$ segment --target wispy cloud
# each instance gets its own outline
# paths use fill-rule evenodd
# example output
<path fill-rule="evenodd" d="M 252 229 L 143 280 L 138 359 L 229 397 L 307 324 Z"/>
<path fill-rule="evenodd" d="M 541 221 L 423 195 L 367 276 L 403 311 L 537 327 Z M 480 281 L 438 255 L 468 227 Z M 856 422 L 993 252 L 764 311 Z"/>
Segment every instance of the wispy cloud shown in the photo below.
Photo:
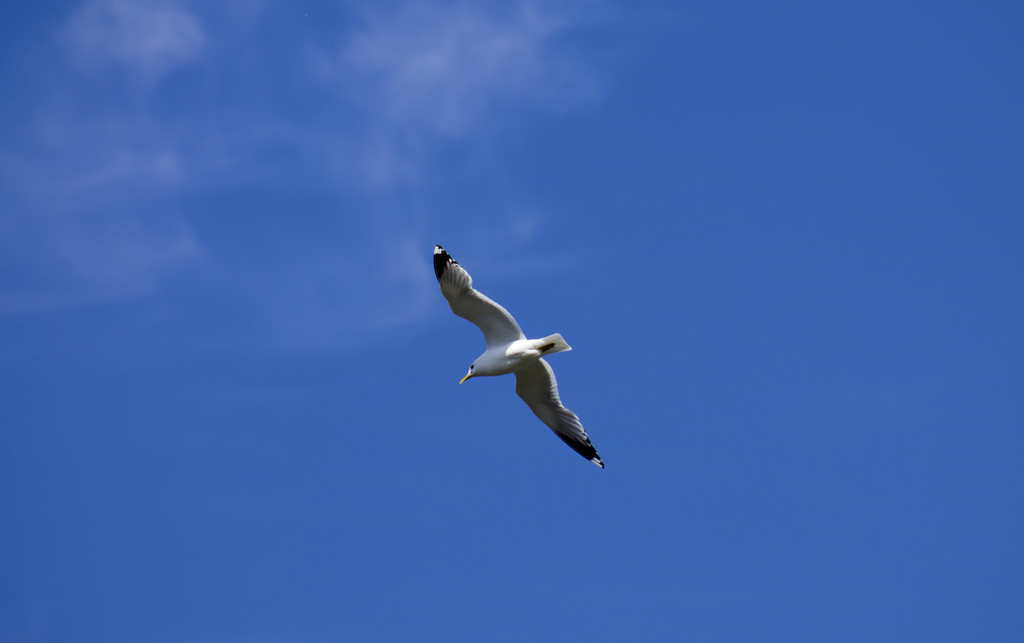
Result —
<path fill-rule="evenodd" d="M 134 297 L 157 290 L 165 277 L 199 266 L 218 275 L 206 287 L 230 288 L 277 335 L 299 343 L 325 344 L 343 332 L 407 326 L 438 308 L 429 262 L 437 215 L 428 195 L 453 150 L 487 149 L 513 131 L 516 114 L 565 111 L 597 97 L 595 74 L 566 42 L 586 14 L 545 3 L 366 3 L 352 21 L 305 22 L 300 10 L 287 3 L 229 3 L 212 6 L 173 0 L 87 0 L 52 29 L 48 47 L 50 76 L 24 96 L 20 117 L 0 126 L 0 226 L 7 278 L 0 277 L 0 314 L 57 308 L 95 300 Z M 346 237 L 295 241 L 295 251 L 256 257 L 242 229 L 237 241 L 209 237 L 218 226 L 200 226 L 183 203 L 213 192 L 272 192 L 306 188 L 345 201 Z M 543 216 L 510 206 L 466 227 L 466 244 L 498 236 L 508 246 L 496 254 L 527 245 L 543 224 Z M 294 211 L 259 215 L 302 230 Z M 265 44 L 270 36 L 295 39 L 279 50 Z"/>
<path fill-rule="evenodd" d="M 421 181 L 437 143 L 498 135 L 509 115 L 520 109 L 564 110 L 592 100 L 599 94 L 595 75 L 568 51 L 562 39 L 580 22 L 580 15 L 545 4 L 527 2 L 483 3 L 406 3 L 395 7 L 367 6 L 360 14 L 359 26 L 334 51 L 318 51 L 313 59 L 318 76 L 344 101 L 360 109 L 364 132 L 358 141 L 368 162 L 362 177 L 372 186 L 384 187 Z"/>
<path fill-rule="evenodd" d="M 13 119 L 20 126 L 0 128 L 5 150 L 0 156 L 0 224 L 6 232 L 0 242 L 7 274 L 0 281 L 0 314 L 24 313 L 141 295 L 156 290 L 164 274 L 195 262 L 201 255 L 201 245 L 173 199 L 173 193 L 188 183 L 191 145 L 176 123 L 160 118 L 144 105 L 154 83 L 171 68 L 199 59 L 207 39 L 201 21 L 180 4 L 164 1 L 89 0 L 54 29 L 58 57 L 51 61 Z M 103 84 L 103 77 L 127 69 L 119 82 Z"/>
<path fill-rule="evenodd" d="M 78 9 L 59 32 L 73 50 L 78 61 L 91 65 L 115 64 L 126 68 L 144 82 L 153 82 L 171 68 L 197 60 L 201 55 L 206 43 L 206 34 L 200 19 L 178 3 L 167 0 L 90 0 Z"/>
<path fill-rule="evenodd" d="M 385 13 L 377 8 L 366 10 L 363 26 L 321 67 L 327 79 L 336 84 L 345 97 L 379 119 L 382 127 L 412 128 L 423 134 L 459 138 L 487 125 L 505 109 L 522 106 L 560 109 L 593 97 L 596 87 L 588 71 L 558 47 L 558 38 L 574 24 L 571 18 L 529 3 L 425 5 L 414 2 Z"/>
<path fill-rule="evenodd" d="M 131 216 L 122 211 L 113 215 L 91 212 L 82 216 L 38 213 L 32 217 L 5 218 L 3 240 L 0 244 L 6 276 L 0 280 L 0 314 L 37 312 L 149 293 L 159 286 L 161 278 L 170 270 L 193 263 L 200 253 L 198 243 L 181 216 L 152 217 L 148 212 Z"/>

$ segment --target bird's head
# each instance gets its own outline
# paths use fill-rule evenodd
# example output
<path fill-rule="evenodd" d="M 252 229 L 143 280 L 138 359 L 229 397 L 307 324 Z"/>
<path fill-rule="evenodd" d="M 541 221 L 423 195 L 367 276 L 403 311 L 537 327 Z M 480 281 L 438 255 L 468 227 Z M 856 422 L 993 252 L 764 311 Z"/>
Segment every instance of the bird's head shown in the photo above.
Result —
<path fill-rule="evenodd" d="M 465 382 L 465 381 L 474 376 L 474 374 L 475 364 L 472 364 L 469 369 L 469 370 L 459 383 L 461 384 Z"/>

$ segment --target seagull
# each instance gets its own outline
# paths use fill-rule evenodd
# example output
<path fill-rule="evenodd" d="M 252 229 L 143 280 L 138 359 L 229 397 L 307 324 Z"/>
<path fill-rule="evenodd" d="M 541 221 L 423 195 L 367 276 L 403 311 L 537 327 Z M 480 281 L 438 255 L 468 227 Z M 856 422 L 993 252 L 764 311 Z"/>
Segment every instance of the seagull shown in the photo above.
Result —
<path fill-rule="evenodd" d="M 517 394 L 543 423 L 553 430 L 557 436 L 578 453 L 598 466 L 605 467 L 576 414 L 562 405 L 552 367 L 542 357 L 555 353 L 572 350 L 559 333 L 539 339 L 527 339 L 517 322 L 507 310 L 472 287 L 472 277 L 439 245 L 435 245 L 433 257 L 435 273 L 442 293 L 454 313 L 476 325 L 483 333 L 487 348 L 471 365 L 460 383 L 477 376 L 495 376 L 515 373 Z"/>

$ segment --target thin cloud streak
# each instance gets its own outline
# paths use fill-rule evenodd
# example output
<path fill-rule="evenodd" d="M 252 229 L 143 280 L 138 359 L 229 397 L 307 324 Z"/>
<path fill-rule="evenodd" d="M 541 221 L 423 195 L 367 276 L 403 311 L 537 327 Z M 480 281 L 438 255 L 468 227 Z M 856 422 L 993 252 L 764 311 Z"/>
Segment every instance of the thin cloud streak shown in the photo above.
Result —
<path fill-rule="evenodd" d="M 171 68 L 197 60 L 202 55 L 207 39 L 204 28 L 198 17 L 179 4 L 168 0 L 91 0 L 75 12 L 59 33 L 75 53 L 76 59 L 90 65 L 114 64 L 127 68 L 140 80 L 146 83 L 153 83 Z"/>
<path fill-rule="evenodd" d="M 560 12 L 528 2 L 471 4 L 461 3 L 426 6 L 408 2 L 388 11 L 375 6 L 364 9 L 360 26 L 335 52 L 316 51 L 313 56 L 314 72 L 341 100 L 361 110 L 363 123 L 359 157 L 367 160 L 358 176 L 370 189 L 385 189 L 429 181 L 428 168 L 438 145 L 450 143 L 472 144 L 471 137 L 492 137 L 507 129 L 507 115 L 517 110 L 564 111 L 598 98 L 598 84 L 592 72 L 559 45 L 563 37 L 582 21 L 565 10 Z M 349 149 L 353 148 L 352 131 L 344 134 Z M 344 163 L 342 170 L 349 173 L 358 168 Z"/>
<path fill-rule="evenodd" d="M 368 11 L 365 27 L 354 34 L 331 62 L 325 64 L 322 71 L 340 85 L 346 98 L 374 115 L 386 127 L 410 128 L 424 135 L 458 139 L 488 125 L 487 120 L 501 110 L 515 106 L 560 109 L 593 97 L 597 88 L 587 72 L 556 47 L 558 37 L 574 24 L 565 16 L 545 12 L 533 4 L 521 3 L 506 6 L 457 4 L 442 8 L 408 4 L 389 14 Z"/>
<path fill-rule="evenodd" d="M 5 231 L 11 233 L 0 246 L 4 256 L 3 264 L 10 273 L 22 277 L 16 280 L 0 279 L 0 314 L 19 314 L 43 311 L 148 294 L 157 288 L 163 275 L 185 266 L 194 265 L 201 257 L 201 248 L 183 217 L 164 211 L 158 218 L 148 214 L 130 217 L 120 213 L 113 216 L 92 212 L 80 216 L 48 215 L 41 213 L 16 220 L 9 218 L 5 220 Z"/>
<path fill-rule="evenodd" d="M 190 148 L 179 126 L 157 117 L 140 105 L 160 77 L 175 67 L 200 59 L 207 39 L 200 19 L 174 1 L 92 0 L 81 5 L 54 32 L 61 56 L 48 70 L 49 82 L 33 93 L 22 128 L 1 131 L 9 149 L 0 158 L 0 185 L 5 186 L 0 221 L 6 233 L 2 244 L 5 265 L 13 276 L 0 280 L 0 314 L 21 314 L 139 296 L 156 291 L 163 275 L 194 264 L 202 257 L 201 244 L 173 201 L 173 194 L 188 183 Z M 111 85 L 111 94 L 92 85 L 109 71 L 127 70 L 130 82 Z"/>

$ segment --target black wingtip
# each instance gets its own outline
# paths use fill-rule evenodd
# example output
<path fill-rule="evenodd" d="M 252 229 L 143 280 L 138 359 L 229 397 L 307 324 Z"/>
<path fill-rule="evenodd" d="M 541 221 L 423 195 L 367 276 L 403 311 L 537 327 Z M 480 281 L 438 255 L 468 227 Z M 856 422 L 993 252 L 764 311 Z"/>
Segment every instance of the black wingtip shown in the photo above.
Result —
<path fill-rule="evenodd" d="M 438 280 L 440 279 L 449 263 L 456 263 L 441 245 L 435 245 L 433 259 L 435 274 Z"/>
<path fill-rule="evenodd" d="M 571 448 L 584 458 L 603 469 L 605 468 L 603 461 L 598 454 L 595 448 L 588 438 L 584 437 L 585 442 L 576 440 L 555 431 L 555 435 Z"/>

